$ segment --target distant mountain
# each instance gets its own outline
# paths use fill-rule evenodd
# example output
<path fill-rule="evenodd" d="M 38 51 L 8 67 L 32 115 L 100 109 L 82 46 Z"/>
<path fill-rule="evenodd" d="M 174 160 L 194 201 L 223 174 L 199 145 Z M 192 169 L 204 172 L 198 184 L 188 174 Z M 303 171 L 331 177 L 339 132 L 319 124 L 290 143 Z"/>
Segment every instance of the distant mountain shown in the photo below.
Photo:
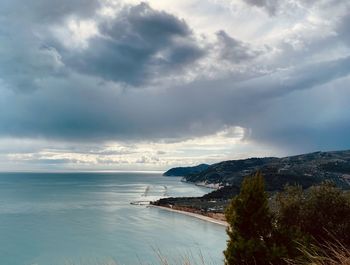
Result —
<path fill-rule="evenodd" d="M 172 168 L 167 171 L 162 175 L 166 176 L 185 176 L 193 174 L 197 174 L 208 168 L 210 166 L 207 164 L 200 164 L 200 165 L 189 167 L 178 167 Z"/>
<path fill-rule="evenodd" d="M 306 188 L 326 180 L 331 180 L 338 186 L 345 189 L 350 189 L 350 150 L 348 151 L 317 152 L 281 158 L 272 157 L 260 158 L 254 158 L 226 161 L 214 164 L 199 172 L 195 173 L 193 171 L 184 175 L 184 180 L 199 184 L 219 184 L 222 186 L 231 186 L 231 189 L 236 190 L 240 185 L 244 177 L 253 173 L 258 170 L 262 171 L 266 181 L 266 190 L 273 191 L 281 190 L 285 184 L 298 184 Z"/>
<path fill-rule="evenodd" d="M 272 157 L 260 158 L 254 158 L 226 161 L 214 164 L 199 172 L 184 174 L 184 180 L 201 185 L 215 186 L 223 186 L 201 197 L 163 198 L 151 204 L 183 210 L 186 209 L 195 212 L 204 214 L 213 213 L 219 213 L 223 214 L 231 198 L 239 193 L 241 183 L 244 177 L 253 173 L 259 170 L 264 174 L 266 189 L 271 196 L 276 192 L 282 190 L 286 184 L 297 184 L 306 189 L 313 185 L 316 185 L 326 180 L 331 180 L 340 188 L 350 190 L 350 151 L 335 151 L 333 152 L 318 152 L 300 155 L 281 158 Z"/>

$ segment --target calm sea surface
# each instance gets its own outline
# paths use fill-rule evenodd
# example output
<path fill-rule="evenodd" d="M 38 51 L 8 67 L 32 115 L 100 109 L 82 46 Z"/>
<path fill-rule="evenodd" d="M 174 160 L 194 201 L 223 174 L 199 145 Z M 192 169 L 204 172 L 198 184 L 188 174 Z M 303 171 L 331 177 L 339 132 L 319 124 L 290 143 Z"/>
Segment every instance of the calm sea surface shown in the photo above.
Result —
<path fill-rule="evenodd" d="M 208 264 L 222 264 L 223 257 L 222 252 L 225 247 L 226 236 L 224 227 L 191 217 L 154 208 L 131 205 L 130 201 L 151 200 L 165 196 L 198 196 L 208 192 L 207 189 L 180 182 L 179 178 L 162 177 L 158 174 L 126 173 L 66 173 L 62 174 L 34 173 L 0 173 L 0 265 L 56 265 L 75 264 L 79 265 L 102 264 L 122 264 L 130 265 L 137 264 L 159 264 L 156 253 L 159 250 L 170 259 L 177 259 L 181 256 L 192 256 L 195 260 L 202 254 Z"/>

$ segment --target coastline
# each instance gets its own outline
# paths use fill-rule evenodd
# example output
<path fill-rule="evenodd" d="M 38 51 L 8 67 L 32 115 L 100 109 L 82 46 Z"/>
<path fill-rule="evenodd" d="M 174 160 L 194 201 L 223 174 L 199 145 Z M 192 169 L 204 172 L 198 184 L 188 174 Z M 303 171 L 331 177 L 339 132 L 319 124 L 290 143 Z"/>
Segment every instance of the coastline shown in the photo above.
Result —
<path fill-rule="evenodd" d="M 209 184 L 203 181 L 201 182 L 191 182 L 186 180 L 184 176 L 183 178 L 182 176 L 181 181 L 182 182 L 195 185 L 199 187 L 204 187 L 210 189 L 216 190 L 222 187 L 220 183 L 211 183 Z"/>
<path fill-rule="evenodd" d="M 213 218 L 203 215 L 196 213 L 180 210 L 172 209 L 168 207 L 163 206 L 159 206 L 150 204 L 149 207 L 152 207 L 177 213 L 193 217 L 199 219 L 216 224 L 223 226 L 228 227 L 228 223 L 225 221 L 223 221 Z"/>

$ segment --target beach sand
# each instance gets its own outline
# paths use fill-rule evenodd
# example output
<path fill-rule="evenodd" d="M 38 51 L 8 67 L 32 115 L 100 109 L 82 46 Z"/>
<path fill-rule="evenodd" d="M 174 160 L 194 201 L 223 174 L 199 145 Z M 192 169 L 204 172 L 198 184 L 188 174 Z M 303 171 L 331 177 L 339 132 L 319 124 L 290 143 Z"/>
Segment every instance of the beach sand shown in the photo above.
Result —
<path fill-rule="evenodd" d="M 177 213 L 182 214 L 200 219 L 206 221 L 220 225 L 227 227 L 228 227 L 228 223 L 225 221 L 219 220 L 203 215 L 195 213 L 184 211 L 173 209 L 166 207 L 163 206 L 149 205 L 149 207 L 152 207 L 161 209 Z"/>

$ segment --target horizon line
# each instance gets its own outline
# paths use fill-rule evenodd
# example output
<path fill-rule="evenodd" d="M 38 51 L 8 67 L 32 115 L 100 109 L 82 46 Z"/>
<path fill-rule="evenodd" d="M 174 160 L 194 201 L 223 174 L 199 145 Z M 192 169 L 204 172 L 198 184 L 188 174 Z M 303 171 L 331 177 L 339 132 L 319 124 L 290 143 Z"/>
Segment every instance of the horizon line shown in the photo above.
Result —
<path fill-rule="evenodd" d="M 42 174 L 49 173 L 62 173 L 60 174 L 67 173 L 136 173 L 155 174 L 164 173 L 164 171 L 162 170 L 80 170 L 74 171 L 64 170 L 50 171 L 46 171 L 36 170 L 38 171 L 32 170 L 18 170 L 14 171 L 8 170 L 4 171 L 0 170 L 0 173 L 44 173 Z"/>

